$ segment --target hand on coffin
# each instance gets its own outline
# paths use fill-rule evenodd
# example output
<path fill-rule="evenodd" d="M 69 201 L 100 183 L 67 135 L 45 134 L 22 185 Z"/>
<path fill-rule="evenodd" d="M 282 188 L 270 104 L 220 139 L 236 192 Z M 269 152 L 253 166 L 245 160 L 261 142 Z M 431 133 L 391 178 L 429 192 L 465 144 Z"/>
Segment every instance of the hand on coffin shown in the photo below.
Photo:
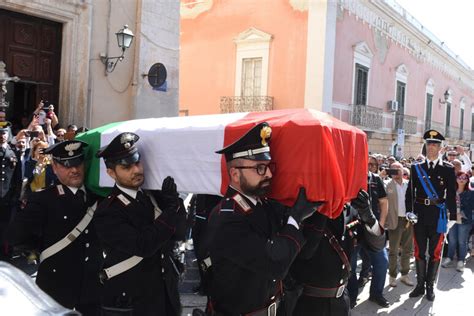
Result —
<path fill-rule="evenodd" d="M 296 202 L 290 210 L 289 214 L 299 225 L 304 220 L 312 215 L 323 202 L 312 202 L 307 199 L 306 195 L 306 191 L 304 187 L 300 188 Z"/>

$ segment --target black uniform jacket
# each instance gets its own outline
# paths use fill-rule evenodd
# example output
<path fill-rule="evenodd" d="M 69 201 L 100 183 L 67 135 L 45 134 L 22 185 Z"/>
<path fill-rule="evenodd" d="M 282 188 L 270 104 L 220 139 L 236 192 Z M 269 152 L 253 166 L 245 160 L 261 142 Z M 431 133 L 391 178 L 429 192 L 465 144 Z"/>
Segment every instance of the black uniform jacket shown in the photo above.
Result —
<path fill-rule="evenodd" d="M 21 178 L 21 167 L 18 163 L 18 158 L 15 152 L 8 145 L 4 148 L 0 147 L 0 198 L 11 198 L 13 194 L 18 193 L 18 192 L 11 189 L 17 189 L 18 178 Z"/>
<path fill-rule="evenodd" d="M 425 170 L 438 195 L 438 197 L 445 200 L 446 206 L 449 211 L 449 219 L 456 220 L 456 203 L 455 199 L 456 193 L 456 181 L 453 166 L 449 163 L 445 162 L 440 159 L 434 169 L 435 170 L 428 170 L 427 161 L 420 163 L 421 167 Z M 418 223 L 422 223 L 428 225 L 436 225 L 439 217 L 439 208 L 435 205 L 426 206 L 415 201 L 418 198 L 426 199 L 427 197 L 414 166 L 411 167 L 411 176 L 406 195 L 406 210 L 415 212 L 418 216 Z"/>
<path fill-rule="evenodd" d="M 99 206 L 95 223 L 99 237 L 104 246 L 105 257 L 104 268 L 108 268 L 133 256 L 143 257 L 142 261 L 132 268 L 104 282 L 102 305 L 109 307 L 132 308 L 135 315 L 179 315 L 180 309 L 179 295 L 177 289 L 178 276 L 171 255 L 175 239 L 180 240 L 184 238 L 185 224 L 185 210 L 182 204 L 178 212 L 169 208 L 161 197 L 161 191 L 148 191 L 154 196 L 162 213 L 155 221 L 154 216 L 154 207 L 149 198 L 146 203 L 134 199 L 115 186 L 113 191 Z M 173 311 L 167 310 L 166 306 L 173 306 Z"/>
<path fill-rule="evenodd" d="M 36 280 L 38 286 L 64 306 L 69 308 L 76 307 L 80 304 L 90 304 L 99 303 L 99 294 L 100 284 L 98 276 L 102 258 L 102 251 L 93 225 L 94 217 L 84 231 L 69 245 L 59 252 L 40 263 Z M 19 210 L 8 231 L 9 240 L 13 245 L 30 247 L 36 245 L 40 252 L 67 236 L 81 220 L 87 212 L 88 207 L 93 205 L 97 201 L 98 197 L 88 190 L 86 194 L 87 200 L 75 195 L 66 185 L 58 184 L 32 194 L 24 210 Z"/>
<path fill-rule="evenodd" d="M 218 206 L 214 209 L 209 218 L 209 243 L 213 272 L 211 290 L 211 298 L 216 310 L 227 315 L 237 315 L 257 310 L 268 305 L 272 297 L 279 294 L 281 289 L 281 280 L 285 277 L 292 262 L 304 243 L 304 238 L 301 232 L 293 226 L 286 223 L 285 215 L 286 207 L 274 201 L 264 199 L 262 206 L 256 206 L 247 198 L 229 186 L 225 197 Z"/>
<path fill-rule="evenodd" d="M 307 241 L 301 252 L 297 257 L 291 268 L 291 277 L 301 284 L 306 284 L 314 287 L 330 289 L 335 288 L 347 283 L 349 276 L 347 262 L 350 262 L 350 255 L 352 251 L 352 239 L 349 235 L 349 232 L 344 230 L 344 212 L 349 211 L 345 208 L 341 215 L 335 219 L 331 220 L 326 217 L 314 215 L 304 222 L 303 227 L 303 231 Z M 325 232 L 330 231 L 337 241 L 348 261 L 344 262 L 339 254 L 329 242 L 330 235 Z"/>

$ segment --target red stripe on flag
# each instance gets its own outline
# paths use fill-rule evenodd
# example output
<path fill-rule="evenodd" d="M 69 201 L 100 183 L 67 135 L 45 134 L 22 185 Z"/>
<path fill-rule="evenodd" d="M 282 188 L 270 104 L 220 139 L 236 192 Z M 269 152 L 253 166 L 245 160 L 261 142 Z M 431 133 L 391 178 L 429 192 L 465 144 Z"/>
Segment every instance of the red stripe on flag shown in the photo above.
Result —
<path fill-rule="evenodd" d="M 291 109 L 274 111 L 250 113 L 243 118 L 225 127 L 224 146 L 231 144 L 238 139 L 252 127 L 261 122 L 267 121 L 272 129 L 272 136 L 270 145 L 272 158 L 277 165 L 277 170 L 272 181 L 272 190 L 269 196 L 289 206 L 294 204 L 300 187 L 304 186 L 309 200 L 327 202 L 318 210 L 331 218 L 337 217 L 341 212 L 344 204 L 356 196 L 359 190 L 367 188 L 367 173 L 368 151 L 366 136 L 364 132 L 350 125 L 340 121 L 325 113 L 313 110 L 303 109 Z M 229 181 L 224 157 L 221 158 L 222 178 L 221 193 L 225 193 Z"/>

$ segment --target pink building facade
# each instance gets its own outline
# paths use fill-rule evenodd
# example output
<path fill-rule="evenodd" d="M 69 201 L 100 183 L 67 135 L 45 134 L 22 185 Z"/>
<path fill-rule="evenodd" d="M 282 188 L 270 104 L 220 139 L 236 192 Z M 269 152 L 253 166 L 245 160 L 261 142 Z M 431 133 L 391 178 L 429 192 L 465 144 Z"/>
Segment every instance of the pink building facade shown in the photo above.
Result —
<path fill-rule="evenodd" d="M 369 137 L 369 151 L 402 156 L 416 155 L 420 151 L 423 132 L 429 128 L 434 128 L 446 135 L 450 144 L 469 145 L 473 139 L 474 87 L 474 73 L 468 66 L 394 2 L 340 1 L 276 0 L 272 1 L 232 0 L 181 1 L 180 103 L 180 112 L 185 115 L 292 108 L 312 108 L 327 112 L 366 131 Z"/>

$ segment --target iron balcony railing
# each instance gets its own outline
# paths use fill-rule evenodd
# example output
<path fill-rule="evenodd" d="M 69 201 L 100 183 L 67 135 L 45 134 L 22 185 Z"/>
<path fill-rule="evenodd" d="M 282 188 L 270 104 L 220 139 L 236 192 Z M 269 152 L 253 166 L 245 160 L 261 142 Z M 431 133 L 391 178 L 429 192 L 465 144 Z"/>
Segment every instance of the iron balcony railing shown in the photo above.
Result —
<path fill-rule="evenodd" d="M 405 132 L 405 134 L 413 135 L 417 133 L 417 117 L 413 116 L 411 116 L 399 113 L 395 113 L 395 120 L 394 129 L 395 133 L 398 129 L 403 129 Z"/>
<path fill-rule="evenodd" d="M 378 130 L 382 128 L 383 120 L 383 110 L 381 109 L 366 105 L 356 105 L 356 104 L 352 106 L 352 116 L 351 120 L 353 125 L 362 127 L 363 129 L 372 130 Z"/>
<path fill-rule="evenodd" d="M 224 96 L 220 98 L 220 105 L 221 113 L 243 112 L 266 111 L 273 110 L 273 96 Z"/>

